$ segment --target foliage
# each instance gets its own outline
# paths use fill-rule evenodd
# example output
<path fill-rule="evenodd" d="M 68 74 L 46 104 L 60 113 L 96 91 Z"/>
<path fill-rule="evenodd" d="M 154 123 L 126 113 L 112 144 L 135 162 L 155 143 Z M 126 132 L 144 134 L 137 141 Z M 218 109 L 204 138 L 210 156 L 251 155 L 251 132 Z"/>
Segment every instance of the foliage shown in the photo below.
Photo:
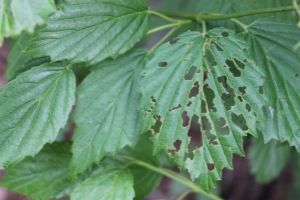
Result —
<path fill-rule="evenodd" d="M 38 1 L 0 0 L 0 39 L 13 36 L 6 74 L 9 82 L 0 92 L 0 167 L 6 171 L 2 185 L 12 191 L 18 192 L 35 199 L 59 198 L 67 195 L 72 199 L 142 199 L 157 187 L 163 175 L 189 187 L 193 192 L 202 194 L 209 199 L 221 199 L 216 195 L 210 193 L 222 176 L 223 169 L 232 169 L 233 154 L 244 155 L 244 136 L 256 137 L 249 149 L 251 171 L 259 182 L 269 182 L 278 176 L 289 160 L 292 147 L 300 151 L 300 38 L 300 29 L 296 25 L 300 11 L 297 1 L 275 0 L 243 0 L 185 1 L 165 0 L 159 12 L 148 7 L 148 0 L 67 0 L 54 2 L 49 0 Z M 149 50 L 140 47 L 149 40 L 147 36 L 166 30 L 166 35 Z M 160 160 L 164 158 L 168 159 L 167 166 L 177 165 L 179 173 L 161 166 Z M 62 139 L 61 135 L 70 134 L 73 123 L 75 128 L 71 143 Z M 159 18 L 167 23 L 150 28 L 151 20 Z"/>

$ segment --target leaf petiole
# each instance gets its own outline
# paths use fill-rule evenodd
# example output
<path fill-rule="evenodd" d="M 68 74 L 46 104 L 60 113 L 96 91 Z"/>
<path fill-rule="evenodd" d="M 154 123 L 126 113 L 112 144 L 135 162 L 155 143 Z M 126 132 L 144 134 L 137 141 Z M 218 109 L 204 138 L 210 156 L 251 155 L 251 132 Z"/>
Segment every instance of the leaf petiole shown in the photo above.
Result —
<path fill-rule="evenodd" d="M 162 31 L 163 30 L 175 27 L 179 27 L 190 23 L 193 21 L 189 20 L 176 20 L 176 22 L 160 26 L 152 29 L 147 33 L 148 35 L 151 34 Z"/>
<path fill-rule="evenodd" d="M 157 167 L 143 161 L 130 157 L 126 156 L 125 158 L 129 160 L 134 164 L 145 168 L 170 178 L 175 181 L 184 185 L 191 189 L 192 192 L 198 193 L 212 200 L 222 200 L 221 198 L 213 194 L 208 193 L 187 178 L 183 176 L 168 169 Z"/>

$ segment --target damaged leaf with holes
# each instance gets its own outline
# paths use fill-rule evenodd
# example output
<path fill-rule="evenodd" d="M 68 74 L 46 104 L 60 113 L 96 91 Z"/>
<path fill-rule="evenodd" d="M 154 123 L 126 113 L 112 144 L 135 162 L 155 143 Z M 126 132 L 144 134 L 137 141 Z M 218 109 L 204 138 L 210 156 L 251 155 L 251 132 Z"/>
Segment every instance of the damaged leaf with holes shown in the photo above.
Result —
<path fill-rule="evenodd" d="M 152 132 L 152 139 L 154 143 L 154 153 L 156 154 L 163 150 L 167 152 L 171 159 L 182 169 L 187 169 L 191 176 L 195 180 L 206 190 L 211 190 L 214 186 L 216 181 L 221 179 L 223 168 L 232 168 L 232 155 L 235 153 L 243 155 L 243 137 L 248 134 L 257 135 L 258 121 L 264 121 L 262 109 L 266 101 L 263 94 L 264 73 L 248 56 L 245 42 L 232 31 L 222 28 L 218 28 L 209 31 L 205 34 L 189 31 L 179 36 L 176 41 L 163 45 L 156 50 L 154 55 L 147 63 L 145 69 L 141 75 L 144 85 L 141 90 L 143 96 L 140 108 L 144 118 L 144 130 Z M 191 132 L 192 120 L 198 126 L 196 134 Z"/>

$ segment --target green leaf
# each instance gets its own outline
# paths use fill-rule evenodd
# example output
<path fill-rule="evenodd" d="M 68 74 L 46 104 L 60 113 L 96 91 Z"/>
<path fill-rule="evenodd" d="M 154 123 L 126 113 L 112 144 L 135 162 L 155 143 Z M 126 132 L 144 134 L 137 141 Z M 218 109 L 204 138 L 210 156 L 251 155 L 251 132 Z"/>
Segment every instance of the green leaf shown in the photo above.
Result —
<path fill-rule="evenodd" d="M 73 72 L 59 64 L 50 64 L 34 68 L 22 74 L 8 84 L 0 93 L 0 167 L 8 166 L 21 160 L 26 156 L 31 155 L 35 155 L 46 143 L 53 142 L 58 134 L 60 129 L 64 127 L 67 121 L 68 116 L 75 101 L 75 78 Z"/>
<path fill-rule="evenodd" d="M 264 81 L 263 74 L 245 52 L 246 44 L 231 31 L 227 29 L 216 29 L 209 31 L 206 35 L 196 32 L 188 32 L 182 35 L 170 44 L 166 44 L 157 49 L 152 59 L 146 64 L 146 68 L 142 74 L 143 87 L 141 88 L 143 96 L 141 106 L 145 119 L 144 130 L 152 131 L 154 146 L 154 153 L 164 150 L 174 159 L 181 168 L 187 168 L 193 179 L 198 178 L 199 183 L 204 189 L 209 190 L 214 186 L 215 181 L 221 178 L 222 168 L 232 168 L 231 162 L 233 153 L 243 154 L 243 137 L 248 133 L 256 135 L 257 123 L 255 122 L 263 119 L 262 109 L 265 100 L 262 94 L 261 87 Z M 199 148 L 190 143 L 191 138 L 188 134 L 191 125 L 191 121 L 195 121 L 200 130 Z"/>
<path fill-rule="evenodd" d="M 50 18 L 46 27 L 40 30 L 33 41 L 30 49 L 32 53 L 38 56 L 45 56 L 49 55 L 54 61 L 68 59 L 77 62 L 82 62 L 97 63 L 109 57 L 115 57 L 124 53 L 135 45 L 145 34 L 147 30 L 149 21 L 147 0 L 85 0 L 67 0 L 63 10 L 59 11 Z"/>
<path fill-rule="evenodd" d="M 43 24 L 49 15 L 53 13 L 56 9 L 53 0 L 1 0 L 0 3 L 0 46 L 4 37 L 14 36 L 20 34 L 24 30 L 29 32 L 33 32 L 36 25 Z"/>
<path fill-rule="evenodd" d="M 286 165 L 289 160 L 290 154 L 290 147 L 285 144 L 281 144 L 273 140 L 266 144 L 264 143 L 262 137 L 253 141 L 249 151 L 250 167 L 252 174 L 254 174 L 257 182 L 262 183 L 267 183 L 271 181 L 275 178 L 278 177 L 281 172 Z"/>
<path fill-rule="evenodd" d="M 77 107 L 75 113 L 75 121 L 77 126 L 73 140 L 74 142 L 72 149 L 74 156 L 73 161 L 74 173 L 82 172 L 92 164 L 97 163 L 107 154 L 115 154 L 126 146 L 132 146 L 136 144 L 141 130 L 137 107 L 140 96 L 138 92 L 138 84 L 137 76 L 144 64 L 144 51 L 137 50 L 122 56 L 115 60 L 108 60 L 93 68 L 92 72 L 85 79 L 78 89 L 78 96 Z"/>
<path fill-rule="evenodd" d="M 11 51 L 10 49 L 8 60 L 8 66 L 6 72 L 6 77 L 10 80 L 11 80 L 21 73 L 25 71 L 34 66 L 37 66 L 50 61 L 49 57 L 46 57 L 34 58 L 34 56 L 29 54 L 27 51 L 28 46 L 29 46 L 32 35 L 26 33 L 22 33 L 14 42 L 13 40 Z"/>
<path fill-rule="evenodd" d="M 279 23 L 271 21 L 265 21 L 259 20 L 249 26 L 249 33 L 247 36 L 249 43 L 251 52 L 257 64 L 262 67 L 266 75 L 265 92 L 269 100 L 270 106 L 265 108 L 267 112 L 267 121 L 264 123 L 265 127 L 262 132 L 265 141 L 267 142 L 273 139 L 284 141 L 288 141 L 291 146 L 295 146 L 299 152 L 300 150 L 300 87 L 299 89 L 300 81 L 300 48 L 296 51 L 293 50 L 294 45 L 300 40 L 300 29 L 293 25 L 289 25 L 285 23 Z"/>
<path fill-rule="evenodd" d="M 134 187 L 136 195 L 135 198 L 137 200 L 144 200 L 147 195 L 156 189 L 161 181 L 162 176 L 156 172 L 150 170 L 144 167 L 143 167 L 136 165 L 131 165 L 129 168 L 134 177 Z M 150 165 L 159 167 L 160 166 L 159 157 L 156 157 L 152 155 L 153 144 L 149 140 L 149 139 L 146 135 L 146 134 L 141 136 L 139 141 L 135 147 L 128 152 L 126 156 L 130 156 L 130 157 L 140 161 L 142 161 L 150 164 Z"/>
<path fill-rule="evenodd" d="M 102 200 L 132 200 L 135 195 L 133 185 L 133 177 L 129 170 L 123 168 L 118 166 L 114 166 L 112 162 L 111 164 L 105 166 L 101 166 L 100 168 L 95 171 L 72 192 L 71 196 L 71 200 L 93 199 Z"/>
<path fill-rule="evenodd" d="M 69 164 L 71 157 L 70 146 L 62 143 L 55 143 L 50 145 L 46 145 L 41 152 L 34 157 L 27 158 L 16 165 L 12 167 L 7 169 L 1 185 L 11 191 L 19 193 L 30 197 L 34 199 L 43 200 L 47 200 L 54 197 L 63 192 L 66 187 L 71 184 L 68 178 L 69 176 Z"/>

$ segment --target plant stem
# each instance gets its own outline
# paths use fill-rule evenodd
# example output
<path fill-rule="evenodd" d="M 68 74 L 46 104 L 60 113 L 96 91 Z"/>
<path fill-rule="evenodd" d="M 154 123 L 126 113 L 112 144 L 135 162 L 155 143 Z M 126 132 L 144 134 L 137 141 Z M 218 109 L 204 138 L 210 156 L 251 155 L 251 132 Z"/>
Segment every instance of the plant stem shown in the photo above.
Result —
<path fill-rule="evenodd" d="M 157 12 L 153 10 L 149 10 L 148 13 L 161 18 L 166 20 L 167 21 L 174 22 L 179 21 L 175 19 L 167 16 L 159 12 Z"/>
<path fill-rule="evenodd" d="M 201 194 L 206 197 L 212 200 L 223 200 L 217 196 L 208 193 L 187 178 L 168 169 L 160 168 L 152 165 L 143 161 L 130 157 L 125 157 L 129 160 L 134 164 L 143 167 L 160 174 L 170 178 L 186 186 L 191 189 L 191 191 Z"/>
<path fill-rule="evenodd" d="M 148 54 L 149 54 L 155 50 L 156 49 L 170 37 L 178 28 L 176 27 L 174 28 L 167 33 L 162 39 L 151 48 L 148 52 Z"/>
<path fill-rule="evenodd" d="M 248 26 L 243 23 L 240 21 L 236 19 L 233 18 L 229 19 L 244 29 L 245 32 L 248 32 Z"/>
<path fill-rule="evenodd" d="M 284 12 L 296 10 L 294 6 L 282 6 L 284 7 L 267 8 L 252 10 L 241 12 L 231 13 L 227 14 L 215 13 L 201 13 L 197 14 L 177 13 L 162 13 L 170 17 L 178 17 L 190 19 L 198 21 L 213 20 L 222 20 L 234 18 L 238 18 L 240 17 L 257 15 L 271 13 L 280 12 Z"/>
<path fill-rule="evenodd" d="M 189 20 L 176 20 L 176 22 L 174 23 L 172 23 L 160 26 L 152 29 L 147 33 L 148 35 L 154 33 L 167 29 L 175 27 L 179 27 L 186 24 L 191 23 L 191 21 Z"/>
<path fill-rule="evenodd" d="M 191 190 L 187 190 L 189 191 L 186 191 L 180 195 L 177 199 L 178 200 L 184 200 L 185 197 L 191 193 L 193 192 Z"/>

